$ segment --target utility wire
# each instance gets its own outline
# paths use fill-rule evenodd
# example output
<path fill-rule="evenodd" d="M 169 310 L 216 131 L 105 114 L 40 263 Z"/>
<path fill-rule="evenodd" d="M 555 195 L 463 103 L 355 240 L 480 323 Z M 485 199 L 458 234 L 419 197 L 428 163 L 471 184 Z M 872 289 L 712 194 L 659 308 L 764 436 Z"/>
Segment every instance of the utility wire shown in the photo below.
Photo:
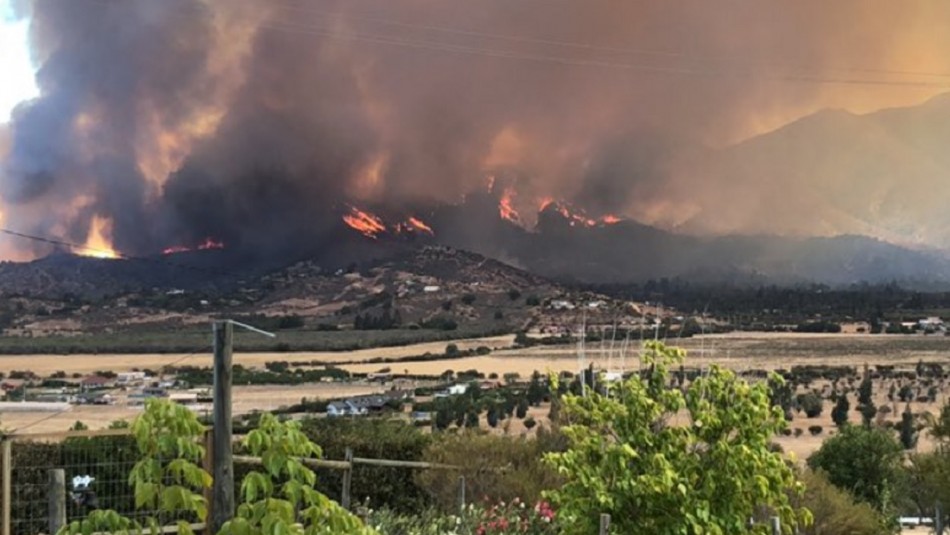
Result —
<path fill-rule="evenodd" d="M 340 22 L 354 21 L 363 21 L 386 26 L 488 39 L 494 39 L 588 51 L 630 55 L 683 59 L 697 61 L 728 63 L 736 59 L 720 56 L 705 56 L 690 54 L 681 51 L 611 46 L 584 42 L 575 42 L 545 38 L 477 31 L 461 28 L 412 23 L 351 12 L 330 12 L 316 10 L 310 7 L 281 6 L 278 0 L 276 9 L 314 15 L 318 19 L 327 19 Z M 857 67 L 823 67 L 824 71 L 879 74 L 898 76 L 912 76 L 950 78 L 950 72 L 933 72 Z M 768 65 L 773 62 L 751 59 L 740 62 L 762 65 Z M 301 19 L 295 17 L 293 21 L 300 23 Z M 792 69 L 803 69 L 793 65 Z"/>
<path fill-rule="evenodd" d="M 920 80 L 903 80 L 842 76 L 829 76 L 823 72 L 773 73 L 762 73 L 734 69 L 704 68 L 693 66 L 660 65 L 571 57 L 556 54 L 524 52 L 510 49 L 475 46 L 423 39 L 415 39 L 368 32 L 335 30 L 330 22 L 321 24 L 317 20 L 295 17 L 291 20 L 274 19 L 261 22 L 257 29 L 287 33 L 296 33 L 326 38 L 474 56 L 581 67 L 665 75 L 675 75 L 714 78 L 757 78 L 774 81 L 805 84 L 933 88 L 950 88 L 950 81 Z M 376 17 L 363 17 L 317 11 L 307 7 L 297 7 L 285 4 L 275 9 L 308 13 L 342 22 L 348 18 L 413 29 L 476 37 L 506 40 L 560 47 L 634 55 L 659 56 L 710 62 L 714 61 L 727 62 L 728 58 L 693 56 L 679 52 L 617 47 L 513 35 L 507 35 L 431 25 L 415 24 Z M 950 78 L 950 73 L 944 73 L 862 68 L 838 68 L 832 70 L 843 73 L 879 74 L 889 76 L 914 76 L 930 78 Z M 212 14 L 206 6 L 179 5 L 171 9 L 178 9 L 180 17 L 202 16 L 208 17 Z M 121 5 L 108 0 L 85 0 L 107 7 Z M 769 66 L 773 62 L 755 62 Z"/>
<path fill-rule="evenodd" d="M 0 228 L 0 233 L 22 239 L 70 249 L 72 251 L 83 251 L 103 257 L 112 257 L 124 260 L 147 262 L 183 269 L 230 277 L 241 277 L 238 273 L 231 272 L 219 269 L 196 266 L 169 261 L 163 256 L 135 256 L 122 253 L 118 251 L 99 249 L 59 239 L 25 233 L 6 228 Z"/>
<path fill-rule="evenodd" d="M 73 407 L 69 407 L 45 416 L 20 427 L 10 430 L 7 434 L 16 434 L 21 433 L 26 430 L 63 414 L 70 411 Z M 172 361 L 161 366 L 163 368 L 174 366 L 202 352 L 209 351 L 209 347 L 203 347 L 179 357 Z M 120 390 L 123 387 L 115 387 L 100 393 L 104 395 L 109 395 Z M 26 396 L 26 388 L 25 385 L 23 395 Z"/>

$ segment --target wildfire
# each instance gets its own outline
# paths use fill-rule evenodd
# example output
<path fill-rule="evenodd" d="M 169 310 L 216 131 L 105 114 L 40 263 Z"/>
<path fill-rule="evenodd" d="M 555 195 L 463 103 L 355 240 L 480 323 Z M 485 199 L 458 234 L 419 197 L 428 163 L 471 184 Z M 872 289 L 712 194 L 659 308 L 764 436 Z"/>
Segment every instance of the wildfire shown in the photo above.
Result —
<path fill-rule="evenodd" d="M 163 249 L 162 254 L 167 255 L 198 250 L 223 249 L 225 246 L 223 242 L 214 239 L 208 236 L 203 242 L 194 247 L 190 247 L 182 245 L 174 245 Z"/>
<path fill-rule="evenodd" d="M 94 215 L 91 221 L 87 239 L 83 246 L 75 248 L 73 252 L 79 255 L 107 259 L 115 259 L 120 257 L 119 253 L 114 249 L 111 242 L 112 226 L 112 221 L 98 215 Z"/>
<path fill-rule="evenodd" d="M 572 209 L 566 202 L 556 201 L 552 198 L 544 198 L 540 201 L 539 208 L 539 212 L 551 208 L 559 213 L 568 221 L 570 226 L 575 226 L 594 227 L 598 225 L 613 225 L 622 221 L 622 218 L 612 214 L 607 214 L 597 219 L 589 218 L 584 211 L 579 209 Z"/>
<path fill-rule="evenodd" d="M 421 220 L 412 216 L 407 219 L 405 223 L 411 230 L 415 230 L 434 235 L 433 229 L 427 224 Z"/>
<path fill-rule="evenodd" d="M 365 236 L 372 239 L 376 239 L 379 234 L 387 230 L 386 226 L 380 218 L 370 213 L 360 210 L 355 207 L 351 206 L 350 213 L 343 216 L 343 220 L 347 225 L 361 233 Z"/>
<path fill-rule="evenodd" d="M 512 204 L 513 197 L 516 195 L 512 188 L 506 188 L 503 193 L 499 201 L 499 214 L 504 219 L 517 224 L 521 224 L 521 219 L 519 214 Z"/>

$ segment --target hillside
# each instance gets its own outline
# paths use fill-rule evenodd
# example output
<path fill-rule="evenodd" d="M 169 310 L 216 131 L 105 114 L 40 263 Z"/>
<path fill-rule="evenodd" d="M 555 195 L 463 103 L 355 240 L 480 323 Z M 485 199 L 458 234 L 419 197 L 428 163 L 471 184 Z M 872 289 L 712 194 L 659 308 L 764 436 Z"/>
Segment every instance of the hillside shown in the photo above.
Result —
<path fill-rule="evenodd" d="M 189 286 L 173 276 L 176 263 L 96 259 L 60 256 L 26 264 L 7 264 L 1 294 L 5 297 L 2 311 L 7 335 L 31 336 L 134 333 L 138 334 L 204 330 L 215 317 L 243 318 L 265 328 L 333 334 L 368 331 L 459 331 L 459 335 L 516 331 L 529 325 L 562 323 L 542 303 L 556 297 L 596 300 L 601 297 L 570 290 L 546 279 L 477 254 L 444 247 L 421 246 L 383 260 L 352 264 L 349 269 L 326 267 L 314 260 L 300 261 L 261 276 L 235 277 L 225 285 L 213 280 L 214 267 L 208 267 L 197 276 L 183 266 Z M 577 323 L 573 317 L 562 320 L 566 324 Z M 158 271 L 150 275 L 147 265 Z M 403 335 L 395 334 L 389 338 L 402 339 Z"/>

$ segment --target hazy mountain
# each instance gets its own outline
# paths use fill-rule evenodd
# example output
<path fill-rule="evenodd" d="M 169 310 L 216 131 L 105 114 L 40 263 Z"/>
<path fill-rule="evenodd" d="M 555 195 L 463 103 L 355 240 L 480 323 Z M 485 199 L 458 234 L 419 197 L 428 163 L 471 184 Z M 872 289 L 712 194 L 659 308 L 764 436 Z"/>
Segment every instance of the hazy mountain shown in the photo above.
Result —
<path fill-rule="evenodd" d="M 758 227 L 762 232 L 792 235 L 823 235 L 856 234 L 867 235 L 898 243 L 950 247 L 950 168 L 950 95 L 942 95 L 915 107 L 895 108 L 864 115 L 838 110 L 821 111 L 774 131 L 721 150 L 706 151 L 681 164 L 676 174 L 704 176 L 701 208 L 682 228 L 724 234 Z"/>

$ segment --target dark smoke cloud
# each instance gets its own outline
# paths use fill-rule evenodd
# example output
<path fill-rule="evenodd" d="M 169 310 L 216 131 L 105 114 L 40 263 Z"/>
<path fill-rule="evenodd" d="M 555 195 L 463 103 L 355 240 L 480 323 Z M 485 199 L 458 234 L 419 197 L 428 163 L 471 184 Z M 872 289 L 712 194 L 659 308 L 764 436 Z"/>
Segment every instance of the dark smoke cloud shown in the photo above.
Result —
<path fill-rule="evenodd" d="M 705 195 L 702 176 L 670 177 L 672 161 L 705 145 L 721 145 L 850 97 L 869 107 L 920 98 L 924 89 L 883 89 L 853 97 L 854 88 L 794 81 L 798 73 L 848 77 L 856 74 L 835 68 L 887 61 L 891 52 L 917 46 L 901 24 L 937 17 L 934 11 L 870 7 L 861 2 L 801 2 L 780 6 L 752 3 L 496 0 L 468 3 L 416 0 L 351 2 L 347 1 L 34 0 L 30 6 L 42 97 L 17 109 L 0 181 L 5 216 L 21 229 L 57 232 L 82 242 L 93 214 L 112 218 L 117 248 L 138 254 L 214 236 L 250 246 L 311 238 L 338 221 L 338 210 L 346 201 L 397 207 L 435 201 L 454 202 L 485 185 L 486 175 L 499 171 L 514 179 L 523 212 L 535 207 L 541 197 L 567 198 L 595 215 L 614 211 L 641 218 L 652 207 Z"/>

